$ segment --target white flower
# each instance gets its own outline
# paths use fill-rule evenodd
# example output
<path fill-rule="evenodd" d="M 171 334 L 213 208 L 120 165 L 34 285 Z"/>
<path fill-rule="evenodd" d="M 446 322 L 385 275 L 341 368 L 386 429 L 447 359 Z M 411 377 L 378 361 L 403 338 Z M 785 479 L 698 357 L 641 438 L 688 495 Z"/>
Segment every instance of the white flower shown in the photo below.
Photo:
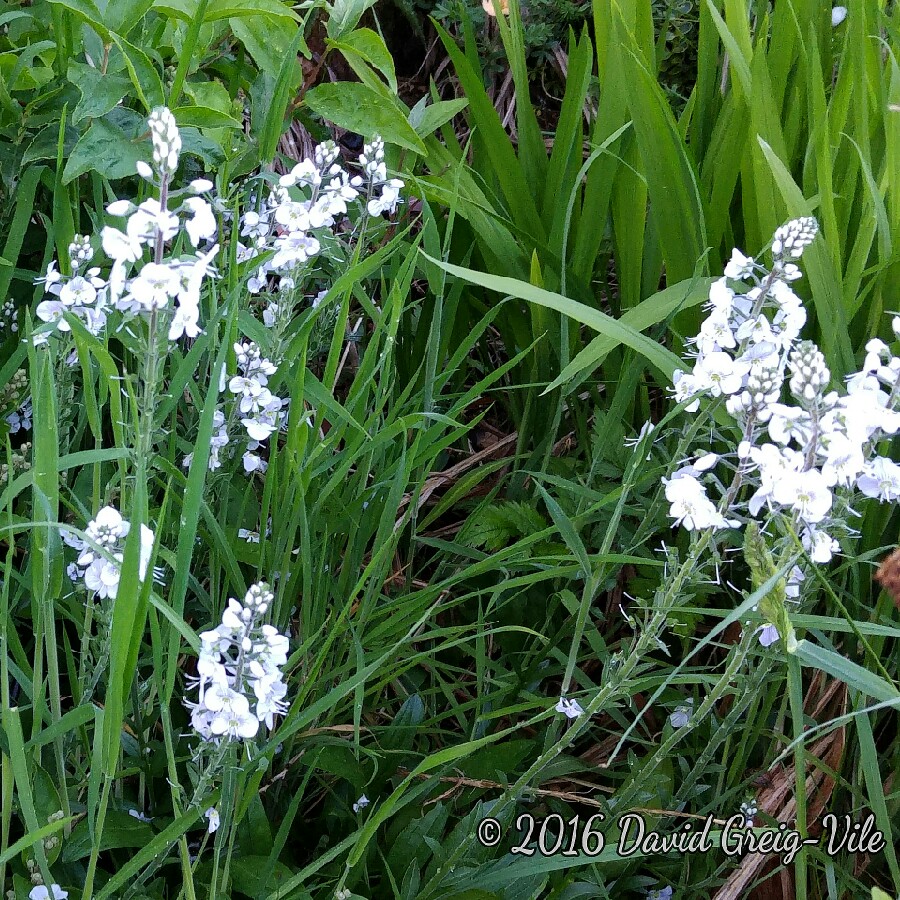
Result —
<path fill-rule="evenodd" d="M 153 176 L 153 170 L 145 161 L 139 160 L 136 164 L 136 168 L 138 175 L 146 180 L 152 180 Z"/>
<path fill-rule="evenodd" d="M 352 808 L 354 813 L 358 813 L 370 804 L 370 802 L 366 795 L 362 794 L 357 801 L 353 803 Z"/>
<path fill-rule="evenodd" d="M 669 716 L 669 720 L 673 728 L 680 728 L 685 726 L 689 723 L 693 709 L 693 698 L 689 698 L 686 703 L 677 707 Z"/>
<path fill-rule="evenodd" d="M 797 473 L 792 477 L 779 480 L 774 486 L 772 496 L 780 504 L 791 507 L 803 519 L 811 525 L 822 521 L 832 508 L 833 496 L 823 475 L 814 469 Z"/>
<path fill-rule="evenodd" d="M 173 213 L 163 208 L 158 199 L 150 198 L 141 203 L 137 209 L 129 218 L 126 228 L 129 234 L 146 242 L 155 241 L 158 235 L 167 241 L 173 238 L 178 233 L 179 225 L 178 217 Z"/>
<path fill-rule="evenodd" d="M 821 471 L 826 483 L 830 486 L 839 486 L 846 487 L 851 486 L 864 469 L 866 462 L 859 442 L 852 441 L 842 434 L 837 433 L 828 437 L 825 452 L 825 459 Z"/>
<path fill-rule="evenodd" d="M 681 525 L 690 531 L 708 528 L 721 528 L 728 527 L 728 523 L 709 499 L 702 484 L 692 474 L 685 474 L 669 479 L 663 479 L 666 497 L 670 504 L 669 516 L 675 519 L 675 525 Z"/>
<path fill-rule="evenodd" d="M 759 642 L 763 647 L 769 647 L 778 640 L 779 636 L 777 628 L 772 624 L 764 624 L 757 629 L 757 633 Z"/>
<path fill-rule="evenodd" d="M 129 285 L 129 293 L 119 304 L 120 308 L 129 308 L 133 311 L 159 309 L 168 305 L 169 301 L 177 295 L 180 289 L 180 279 L 177 271 L 168 265 L 151 262 L 143 266 L 138 277 L 132 280 Z"/>
<path fill-rule="evenodd" d="M 212 190 L 214 186 L 213 182 L 204 178 L 199 178 L 191 181 L 189 185 L 190 189 L 196 194 L 200 194 L 208 192 Z"/>
<path fill-rule="evenodd" d="M 145 823 L 150 823 L 153 819 L 137 809 L 133 808 L 128 808 L 128 814 L 139 821 Z"/>
<path fill-rule="evenodd" d="M 210 807 L 205 811 L 204 816 L 208 822 L 207 830 L 209 834 L 215 833 L 218 829 L 220 825 L 220 815 L 214 807 Z"/>
<path fill-rule="evenodd" d="M 824 531 L 806 528 L 801 535 L 801 541 L 804 548 L 809 554 L 811 559 L 818 564 L 826 564 L 830 562 L 834 553 L 840 550 L 839 543 Z"/>
<path fill-rule="evenodd" d="M 110 259 L 122 262 L 137 262 L 145 250 L 139 238 L 125 232 L 120 231 L 107 225 L 100 233 L 100 238 L 103 245 L 103 251 Z"/>
<path fill-rule="evenodd" d="M 49 891 L 45 885 L 37 885 L 30 891 L 29 896 L 30 900 L 65 900 L 68 896 L 68 892 L 64 891 L 58 884 L 52 883 Z"/>
<path fill-rule="evenodd" d="M 218 225 L 209 203 L 201 198 L 197 197 L 190 197 L 185 200 L 184 205 L 191 213 L 191 218 L 184 224 L 192 244 L 196 248 L 202 240 L 214 237 L 218 230 Z"/>
<path fill-rule="evenodd" d="M 848 12 L 847 8 L 843 6 L 836 6 L 832 8 L 831 19 L 831 23 L 833 27 L 837 27 L 846 19 Z"/>
<path fill-rule="evenodd" d="M 724 273 L 727 278 L 734 279 L 740 279 L 751 272 L 754 262 L 752 258 L 746 256 L 736 249 L 733 249 L 731 258 L 724 268 Z"/>
<path fill-rule="evenodd" d="M 570 700 L 561 696 L 555 707 L 555 711 L 563 714 L 570 720 L 578 717 L 585 712 L 577 700 Z"/>
<path fill-rule="evenodd" d="M 732 394 L 741 389 L 745 377 L 749 371 L 750 366 L 748 362 L 733 359 L 729 354 L 723 351 L 714 351 L 699 359 L 694 370 L 694 378 L 701 382 L 708 385 L 713 396 Z"/>
<path fill-rule="evenodd" d="M 883 502 L 895 502 L 900 499 L 900 465 L 884 457 L 878 456 L 866 465 L 864 471 L 857 480 L 857 487 L 865 495 L 872 498 L 877 498 Z"/>

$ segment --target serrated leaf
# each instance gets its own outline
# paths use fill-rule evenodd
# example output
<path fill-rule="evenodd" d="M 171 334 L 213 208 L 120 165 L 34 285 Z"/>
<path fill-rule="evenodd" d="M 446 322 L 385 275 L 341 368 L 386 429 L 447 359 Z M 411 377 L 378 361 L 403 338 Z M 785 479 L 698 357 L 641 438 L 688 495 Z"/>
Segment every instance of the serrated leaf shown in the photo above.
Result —
<path fill-rule="evenodd" d="M 496 551 L 506 546 L 514 540 L 542 530 L 546 527 L 546 523 L 540 513 L 528 504 L 512 501 L 506 501 L 482 508 L 472 515 L 460 535 L 460 540 L 470 546 L 483 548 L 490 551 Z"/>
<path fill-rule="evenodd" d="M 305 101 L 308 108 L 328 121 L 348 130 L 367 136 L 378 133 L 386 142 L 401 146 L 423 156 L 427 149 L 398 106 L 386 101 L 386 97 L 364 84 L 348 82 L 322 84 L 309 91 L 306 95 Z"/>

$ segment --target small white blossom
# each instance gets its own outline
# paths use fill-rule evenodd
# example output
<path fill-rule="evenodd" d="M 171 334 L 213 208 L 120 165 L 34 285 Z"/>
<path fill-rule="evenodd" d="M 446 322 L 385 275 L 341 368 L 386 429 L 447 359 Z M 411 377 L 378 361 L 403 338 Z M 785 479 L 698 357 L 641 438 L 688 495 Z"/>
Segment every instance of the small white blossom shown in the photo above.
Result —
<path fill-rule="evenodd" d="M 563 714 L 570 720 L 578 717 L 585 712 L 577 700 L 569 699 L 561 697 L 555 707 L 555 711 Z"/>

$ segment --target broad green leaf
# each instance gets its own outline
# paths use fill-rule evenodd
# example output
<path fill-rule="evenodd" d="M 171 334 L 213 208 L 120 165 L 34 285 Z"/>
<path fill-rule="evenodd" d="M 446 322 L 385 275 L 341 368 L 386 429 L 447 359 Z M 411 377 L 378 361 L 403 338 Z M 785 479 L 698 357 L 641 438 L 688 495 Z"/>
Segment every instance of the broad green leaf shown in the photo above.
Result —
<path fill-rule="evenodd" d="M 364 12 L 375 4 L 376 0 L 334 0 L 329 10 L 326 27 L 328 37 L 335 39 L 341 38 L 346 35 L 356 27 Z"/>
<path fill-rule="evenodd" d="M 426 152 L 425 146 L 398 106 L 384 101 L 385 97 L 366 85 L 352 82 L 324 83 L 309 91 L 304 98 L 310 110 L 338 126 L 365 135 L 380 134 L 386 142 L 401 146 L 423 156 Z"/>
<path fill-rule="evenodd" d="M 144 51 L 129 42 L 119 35 L 112 34 L 111 38 L 122 53 L 132 83 L 148 114 L 155 107 L 163 105 L 164 101 L 164 94 L 162 82 L 156 68 Z"/>
<path fill-rule="evenodd" d="M 408 118 L 410 124 L 421 138 L 427 137 L 452 119 L 468 106 L 468 99 L 462 98 L 438 102 L 426 105 L 428 97 L 424 97 L 412 109 Z"/>
<path fill-rule="evenodd" d="M 229 18 L 229 25 L 236 38 L 242 43 L 259 69 L 274 76 L 278 73 L 287 55 L 298 30 L 293 22 L 283 19 L 260 15 L 246 15 Z"/>
<path fill-rule="evenodd" d="M 118 127 L 102 119 L 96 119 L 75 146 L 66 164 L 63 175 L 63 183 L 68 183 L 77 177 L 89 171 L 96 171 L 105 177 L 111 179 L 129 177 L 135 174 L 137 161 L 146 158 L 146 150 L 143 144 L 134 142 Z"/>
<path fill-rule="evenodd" d="M 361 28 L 353 31 L 338 40 L 329 42 L 338 51 L 355 53 L 384 75 L 392 91 L 397 93 L 397 79 L 393 59 L 381 36 L 376 32 L 368 28 Z"/>
<path fill-rule="evenodd" d="M 272 19 L 286 19 L 298 21 L 300 17 L 294 11 L 290 3 L 283 3 L 278 0 L 211 0 L 204 16 L 204 21 L 245 17 L 260 17 Z"/>
<path fill-rule="evenodd" d="M 73 110 L 72 121 L 74 125 L 83 119 L 88 118 L 96 119 L 104 115 L 114 108 L 127 94 L 131 86 L 130 80 L 124 76 L 112 74 L 104 74 L 95 67 L 73 61 L 69 65 L 67 76 L 70 82 L 76 85 L 81 93 L 81 98 Z"/>
<path fill-rule="evenodd" d="M 110 31 L 103 22 L 103 17 L 93 0 L 49 0 L 52 4 L 61 6 L 73 13 L 96 31 L 103 40 L 109 42 L 111 38 Z"/>
<path fill-rule="evenodd" d="M 242 123 L 230 115 L 219 110 L 201 106 L 183 106 L 172 109 L 179 126 L 194 126 L 200 128 L 217 128 L 221 127 L 236 128 L 242 128 Z"/>

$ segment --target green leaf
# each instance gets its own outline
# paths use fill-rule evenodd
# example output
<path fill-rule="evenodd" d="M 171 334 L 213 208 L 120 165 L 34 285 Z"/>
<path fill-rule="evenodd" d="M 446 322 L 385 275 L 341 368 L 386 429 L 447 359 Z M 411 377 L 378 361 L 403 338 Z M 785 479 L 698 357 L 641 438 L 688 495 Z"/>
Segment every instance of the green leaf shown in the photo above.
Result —
<path fill-rule="evenodd" d="M 114 179 L 132 176 L 136 173 L 136 163 L 147 156 L 143 145 L 134 142 L 119 128 L 102 119 L 97 119 L 77 143 L 66 164 L 63 175 L 63 183 L 68 183 L 77 177 L 89 171 L 96 171 L 107 178 Z"/>
<path fill-rule="evenodd" d="M 104 41 L 109 42 L 111 38 L 110 30 L 104 25 L 102 15 L 93 0 L 49 0 L 52 4 L 61 6 L 73 13 L 96 31 Z"/>
<path fill-rule="evenodd" d="M 242 128 L 242 123 L 229 114 L 205 106 L 181 106 L 172 110 L 179 126 L 194 126 L 200 128 L 217 128 L 221 127 Z"/>
<path fill-rule="evenodd" d="M 794 652 L 804 666 L 820 670 L 842 681 L 849 686 L 860 691 L 877 700 L 887 702 L 894 702 L 900 709 L 900 693 L 895 686 L 861 666 L 830 649 L 812 643 L 808 640 L 800 640 Z"/>
<path fill-rule="evenodd" d="M 339 83 L 325 83 L 314 88 L 306 94 L 305 101 L 310 110 L 338 126 L 367 136 L 378 133 L 388 142 L 422 155 L 426 153 L 425 145 L 407 120 L 405 115 L 395 103 L 385 103 L 385 97 L 370 87 L 359 83 L 343 82 Z"/>
<path fill-rule="evenodd" d="M 648 190 L 651 208 L 668 278 L 675 282 L 690 277 L 706 249 L 705 216 L 694 171 L 664 95 L 655 78 L 645 67 L 635 51 L 622 53 L 627 72 L 625 86 Z"/>
<path fill-rule="evenodd" d="M 141 821 L 126 812 L 110 809 L 106 814 L 101 843 L 101 850 L 125 848 L 141 848 L 152 840 L 154 833 L 150 825 Z M 64 843 L 62 862 L 75 862 L 90 855 L 93 843 L 87 819 L 81 819 Z"/>
<path fill-rule="evenodd" d="M 130 80 L 124 76 L 112 74 L 103 74 L 95 67 L 74 61 L 69 63 L 67 75 L 69 81 L 76 85 L 81 93 L 81 98 L 73 110 L 72 121 L 74 125 L 83 119 L 88 118 L 96 119 L 104 115 L 114 108 L 127 94 L 131 86 Z"/>
<path fill-rule="evenodd" d="M 410 124 L 421 138 L 425 138 L 452 119 L 468 106 L 468 100 L 464 98 L 437 102 L 426 106 L 428 97 L 424 97 L 411 110 L 408 119 Z"/>
<path fill-rule="evenodd" d="M 342 37 L 355 28 L 364 12 L 375 4 L 376 0 L 334 0 L 329 12 L 326 28 L 328 36 L 334 40 Z"/>
<path fill-rule="evenodd" d="M 164 105 L 164 93 L 161 79 L 154 65 L 144 51 L 129 42 L 119 35 L 111 34 L 112 39 L 122 53 L 129 76 L 135 89 L 148 114 L 154 107 Z"/>
<path fill-rule="evenodd" d="M 360 57 L 384 75 L 393 93 L 397 94 L 397 81 L 393 59 L 381 36 L 376 32 L 367 28 L 361 28 L 351 32 L 337 41 L 330 41 L 331 46 L 343 53 L 354 53 Z"/>
<path fill-rule="evenodd" d="M 709 287 L 715 279 L 709 278 L 692 278 L 670 286 L 648 298 L 624 313 L 618 321 L 639 331 L 643 331 L 667 319 L 678 310 L 694 307 L 704 302 L 708 297 Z M 600 334 L 581 350 L 544 392 L 548 393 L 589 369 L 595 369 L 619 343 L 608 335 Z"/>
<path fill-rule="evenodd" d="M 213 21 L 219 19 L 229 19 L 243 17 L 256 17 L 272 19 L 287 19 L 299 22 L 300 18 L 289 5 L 278 0 L 211 0 L 204 16 L 204 21 Z"/>
<path fill-rule="evenodd" d="M 279 71 L 297 34 L 298 28 L 293 22 L 283 19 L 259 15 L 246 15 L 242 17 L 229 18 L 229 26 L 236 37 L 244 46 L 259 69 L 274 78 Z M 303 51 L 306 42 L 299 47 Z"/>
<path fill-rule="evenodd" d="M 38 160 L 56 160 L 58 155 L 59 133 L 59 123 L 57 122 L 45 127 L 34 137 L 22 156 L 22 166 L 26 166 Z M 63 149 L 64 155 L 71 153 L 78 139 L 78 134 L 76 130 L 67 126 L 65 130 Z"/>

